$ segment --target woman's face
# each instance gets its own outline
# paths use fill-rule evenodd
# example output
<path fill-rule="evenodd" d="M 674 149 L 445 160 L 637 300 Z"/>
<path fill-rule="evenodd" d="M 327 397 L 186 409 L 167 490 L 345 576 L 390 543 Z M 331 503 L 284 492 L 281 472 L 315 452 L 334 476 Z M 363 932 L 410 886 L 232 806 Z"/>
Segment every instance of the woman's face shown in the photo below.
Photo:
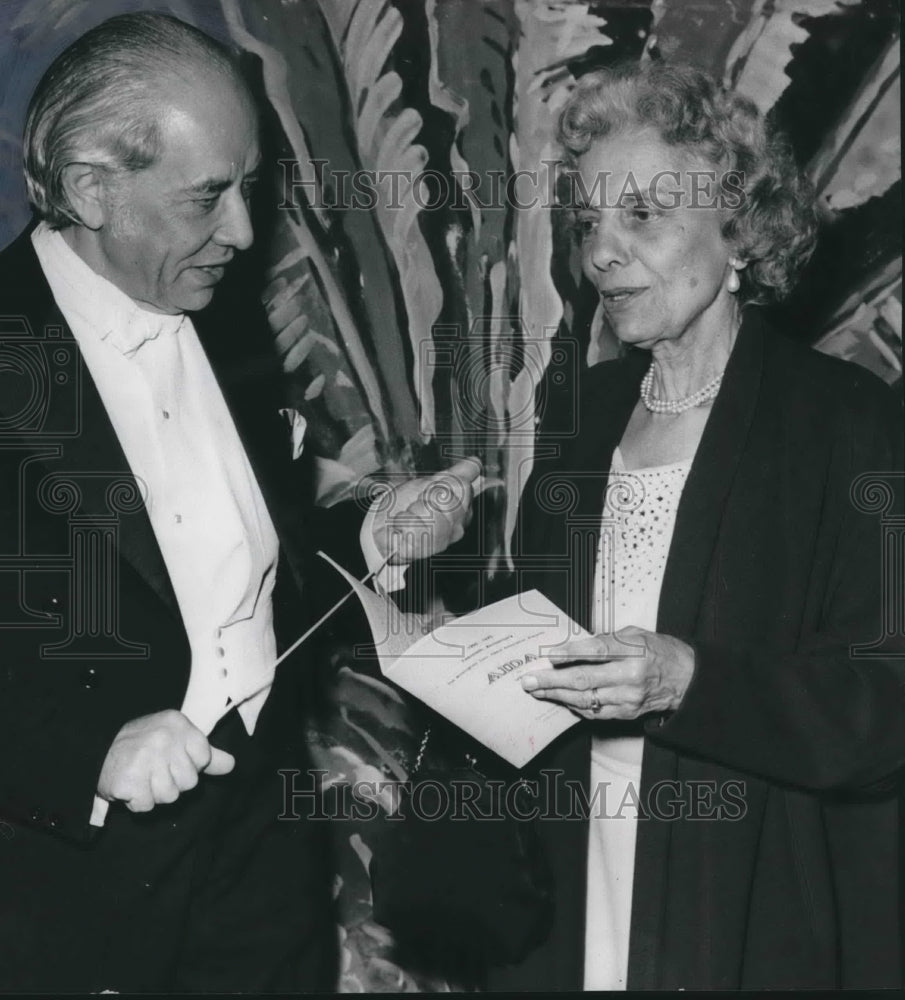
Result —
<path fill-rule="evenodd" d="M 725 333 L 735 314 L 735 299 L 725 286 L 730 252 L 720 234 L 719 174 L 684 150 L 665 145 L 652 130 L 628 132 L 596 140 L 578 162 L 580 181 L 575 183 L 584 272 L 598 290 L 610 327 L 622 342 L 649 348 L 663 341 Z"/>

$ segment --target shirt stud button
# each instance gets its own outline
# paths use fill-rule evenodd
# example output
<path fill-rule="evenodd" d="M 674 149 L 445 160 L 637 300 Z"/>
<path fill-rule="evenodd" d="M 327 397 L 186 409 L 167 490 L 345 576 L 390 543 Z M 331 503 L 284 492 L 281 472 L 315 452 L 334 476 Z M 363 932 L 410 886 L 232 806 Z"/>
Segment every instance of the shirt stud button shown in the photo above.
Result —
<path fill-rule="evenodd" d="M 180 524 L 182 523 L 182 515 L 180 514 L 176 514 L 174 520 L 175 518 L 175 523 Z"/>
<path fill-rule="evenodd" d="M 162 412 L 163 417 L 166 421 L 170 419 L 170 414 L 168 410 L 164 409 Z"/>
<path fill-rule="evenodd" d="M 223 647 L 222 646 L 218 646 L 217 648 L 216 646 L 216 655 L 221 658 L 225 656 L 225 651 Z"/>

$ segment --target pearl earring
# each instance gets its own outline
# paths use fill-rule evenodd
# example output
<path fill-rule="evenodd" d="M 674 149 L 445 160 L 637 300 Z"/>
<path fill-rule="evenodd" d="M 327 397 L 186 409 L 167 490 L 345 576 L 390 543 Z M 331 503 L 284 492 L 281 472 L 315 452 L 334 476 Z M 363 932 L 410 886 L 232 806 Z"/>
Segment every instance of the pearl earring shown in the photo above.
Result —
<path fill-rule="evenodd" d="M 740 280 L 737 271 L 741 266 L 741 262 L 735 258 L 730 258 L 729 262 L 731 269 L 727 282 L 727 290 L 731 293 L 737 293 L 740 287 Z"/>

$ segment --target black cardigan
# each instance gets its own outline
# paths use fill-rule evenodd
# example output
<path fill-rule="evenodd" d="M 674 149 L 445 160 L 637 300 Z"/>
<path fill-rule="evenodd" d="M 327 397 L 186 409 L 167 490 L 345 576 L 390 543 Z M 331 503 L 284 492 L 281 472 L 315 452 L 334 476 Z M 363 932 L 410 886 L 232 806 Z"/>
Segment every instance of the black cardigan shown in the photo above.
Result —
<path fill-rule="evenodd" d="M 901 520 L 895 550 L 893 513 L 902 511 L 901 409 L 892 392 L 865 370 L 779 338 L 749 308 L 683 491 L 661 592 L 657 630 L 683 638 L 695 647 L 695 675 L 678 711 L 637 724 L 646 735 L 637 841 L 629 966 L 629 989 L 872 987 L 901 985 L 900 770 L 905 764 L 905 664 L 901 617 L 903 561 Z M 580 388 L 578 434 L 538 460 L 523 496 L 516 536 L 520 589 L 536 586 L 588 627 L 593 566 L 608 468 L 633 407 L 650 356 L 635 353 L 590 369 Z M 581 989 L 583 973 L 587 822 L 564 818 L 570 800 L 553 803 L 548 793 L 540 826 L 555 873 L 557 907 L 551 935 L 522 964 L 493 974 L 491 989 Z M 583 722 L 533 762 L 542 790 L 557 787 L 549 774 L 589 782 L 589 743 L 593 724 Z"/>

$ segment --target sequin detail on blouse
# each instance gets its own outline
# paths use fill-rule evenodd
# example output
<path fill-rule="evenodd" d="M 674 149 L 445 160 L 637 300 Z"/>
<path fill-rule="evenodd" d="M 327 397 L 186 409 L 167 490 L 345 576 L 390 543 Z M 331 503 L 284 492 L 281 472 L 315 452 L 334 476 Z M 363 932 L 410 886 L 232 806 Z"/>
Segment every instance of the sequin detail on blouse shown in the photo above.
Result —
<path fill-rule="evenodd" d="M 610 475 L 598 552 L 599 581 L 608 580 L 607 588 L 598 587 L 596 606 L 596 632 L 615 630 L 631 625 L 651 630 L 656 629 L 656 612 L 678 506 L 691 463 L 690 459 L 668 465 L 624 471 L 617 452 Z"/>

